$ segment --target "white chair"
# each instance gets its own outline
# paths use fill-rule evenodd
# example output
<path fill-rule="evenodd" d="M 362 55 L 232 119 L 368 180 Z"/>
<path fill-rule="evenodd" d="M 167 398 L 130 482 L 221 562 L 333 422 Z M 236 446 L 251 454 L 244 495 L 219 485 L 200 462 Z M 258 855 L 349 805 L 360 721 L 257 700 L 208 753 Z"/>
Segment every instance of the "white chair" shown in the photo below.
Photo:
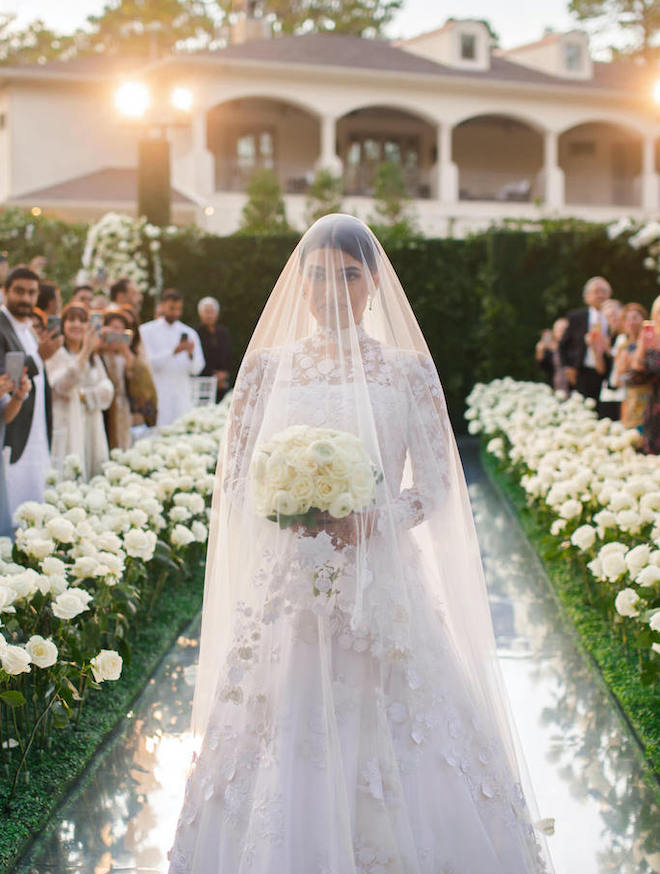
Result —
<path fill-rule="evenodd" d="M 217 380 L 214 376 L 209 377 L 205 376 L 201 377 L 190 377 L 192 403 L 194 407 L 215 404 L 216 400 Z"/>

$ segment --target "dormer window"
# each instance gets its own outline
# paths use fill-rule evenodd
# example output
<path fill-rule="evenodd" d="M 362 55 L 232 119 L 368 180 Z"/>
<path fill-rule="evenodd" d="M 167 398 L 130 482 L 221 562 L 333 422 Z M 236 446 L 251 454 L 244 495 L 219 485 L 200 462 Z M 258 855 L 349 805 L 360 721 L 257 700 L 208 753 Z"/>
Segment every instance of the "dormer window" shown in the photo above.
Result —
<path fill-rule="evenodd" d="M 583 48 L 581 44 L 574 42 L 567 42 L 564 46 L 564 52 L 566 69 L 570 71 L 579 71 L 582 69 L 583 61 Z"/>
<path fill-rule="evenodd" d="M 476 34 L 461 33 L 460 38 L 460 47 L 461 59 L 472 61 L 476 59 Z"/>

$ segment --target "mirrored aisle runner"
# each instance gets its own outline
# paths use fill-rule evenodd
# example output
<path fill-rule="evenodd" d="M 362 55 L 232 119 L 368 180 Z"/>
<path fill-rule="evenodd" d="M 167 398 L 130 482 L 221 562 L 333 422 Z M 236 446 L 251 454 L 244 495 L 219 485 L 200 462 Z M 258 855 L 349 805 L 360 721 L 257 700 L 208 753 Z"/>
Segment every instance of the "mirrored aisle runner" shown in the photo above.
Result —
<path fill-rule="evenodd" d="M 558 874 L 660 874 L 660 851 L 652 855 L 654 839 L 660 831 L 660 812 L 643 780 L 635 746 L 603 686 L 574 644 L 573 634 L 563 626 L 540 564 L 507 507 L 485 477 L 474 441 L 466 441 L 461 447 L 486 570 L 500 658 L 516 724 L 538 798 L 541 815 L 556 817 L 556 834 L 548 840 Z M 166 852 L 174 831 L 191 749 L 187 730 L 193 689 L 198 625 L 194 624 L 178 641 L 136 705 L 91 778 L 60 811 L 56 828 L 37 845 L 15 874 L 63 874 L 74 871 L 92 874 L 166 872 Z"/>

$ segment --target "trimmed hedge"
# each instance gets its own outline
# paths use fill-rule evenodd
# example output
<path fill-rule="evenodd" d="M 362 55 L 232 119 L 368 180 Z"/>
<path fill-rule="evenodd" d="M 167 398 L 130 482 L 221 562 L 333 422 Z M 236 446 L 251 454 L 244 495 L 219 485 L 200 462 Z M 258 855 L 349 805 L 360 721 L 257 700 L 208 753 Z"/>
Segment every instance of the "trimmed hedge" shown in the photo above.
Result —
<path fill-rule="evenodd" d="M 441 376 L 455 429 L 465 430 L 462 416 L 464 400 L 475 381 L 509 375 L 519 380 L 540 378 L 532 352 L 542 329 L 572 308 L 580 306 L 582 287 L 589 276 L 603 273 L 612 283 L 615 295 L 624 301 L 637 300 L 648 307 L 658 292 L 657 275 L 643 267 L 645 251 L 632 249 L 623 238 L 609 240 L 603 226 L 579 226 L 573 229 L 532 232 L 497 230 L 464 239 L 413 239 L 389 249 L 388 254 L 419 321 Z M 232 332 L 236 370 L 270 291 L 297 242 L 298 236 L 226 237 L 182 235 L 164 242 L 162 252 L 165 285 L 176 285 L 185 295 L 184 319 L 197 325 L 196 303 L 203 295 L 217 296 L 222 304 L 222 320 Z"/>
<path fill-rule="evenodd" d="M 483 440 L 481 446 L 481 461 L 491 481 L 513 508 L 524 531 L 536 549 L 556 593 L 560 604 L 577 631 L 581 645 L 597 667 L 615 699 L 627 723 L 641 746 L 651 776 L 649 783 L 660 802 L 660 688 L 642 684 L 637 665 L 637 653 L 612 631 L 611 624 L 584 596 L 590 585 L 589 575 L 575 554 L 561 550 L 534 508 L 528 504 L 526 494 L 518 482 L 492 454 L 486 452 Z"/>
<path fill-rule="evenodd" d="M 203 559 L 189 576 L 171 575 L 146 623 L 141 624 L 131 644 L 132 661 L 125 667 L 119 680 L 91 693 L 86 702 L 79 725 L 53 733 L 49 752 L 31 760 L 29 766 L 29 780 L 22 779 L 8 811 L 1 812 L 0 846 L 0 874 L 9 874 L 19 859 L 46 827 L 58 804 L 64 800 L 102 746 L 107 743 L 158 665 L 180 633 L 198 613 L 202 605 L 204 574 Z M 0 806 L 4 802 L 0 793 Z"/>

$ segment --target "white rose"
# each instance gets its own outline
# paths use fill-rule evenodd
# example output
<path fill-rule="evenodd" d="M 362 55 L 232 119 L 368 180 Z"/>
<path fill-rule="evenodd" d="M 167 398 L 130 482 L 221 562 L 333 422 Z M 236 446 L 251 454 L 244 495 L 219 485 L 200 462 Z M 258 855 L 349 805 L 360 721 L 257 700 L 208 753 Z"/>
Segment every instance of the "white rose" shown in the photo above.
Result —
<path fill-rule="evenodd" d="M 12 604 L 16 598 L 16 594 L 13 588 L 0 584 L 0 612 L 15 613 L 15 608 Z"/>
<path fill-rule="evenodd" d="M 353 510 L 353 499 L 351 495 L 347 493 L 342 493 L 332 501 L 328 509 L 329 514 L 334 518 L 343 518 L 349 515 Z"/>
<path fill-rule="evenodd" d="M 580 501 L 573 499 L 569 499 L 560 505 L 558 512 L 561 517 L 568 520 L 579 516 L 582 512 L 583 507 Z"/>
<path fill-rule="evenodd" d="M 565 528 L 567 524 L 567 520 L 563 519 L 558 519 L 553 521 L 550 530 L 551 536 L 558 536 Z"/>
<path fill-rule="evenodd" d="M 156 534 L 151 531 L 145 531 L 139 528 L 131 528 L 124 534 L 124 549 L 128 556 L 142 559 L 144 561 L 149 561 L 153 556 L 157 540 Z"/>
<path fill-rule="evenodd" d="M 594 545 L 596 538 L 596 531 L 591 525 L 582 525 L 575 530 L 571 536 L 571 543 L 583 551 L 589 549 Z"/>
<path fill-rule="evenodd" d="M 52 605 L 53 614 L 58 618 L 65 620 L 69 620 L 88 609 L 88 604 L 92 597 L 87 591 L 77 588 L 69 588 L 60 594 L 53 600 Z"/>
<path fill-rule="evenodd" d="M 49 534 L 53 539 L 62 543 L 68 543 L 73 541 L 75 533 L 74 525 L 69 520 L 62 517 L 56 517 L 46 522 L 46 528 Z"/>
<path fill-rule="evenodd" d="M 104 531 L 96 537 L 96 547 L 102 551 L 116 554 L 122 550 L 122 540 L 114 533 L 110 531 Z"/>
<path fill-rule="evenodd" d="M 58 654 L 57 646 L 49 639 L 47 640 L 38 635 L 32 635 L 28 641 L 25 647 L 30 657 L 32 663 L 41 668 L 46 668 L 51 666 L 56 662 Z"/>
<path fill-rule="evenodd" d="M 635 617 L 639 615 L 639 611 L 637 608 L 640 602 L 639 596 L 632 588 L 625 588 L 616 595 L 615 602 L 615 610 L 622 616 L 631 617 Z"/>
<path fill-rule="evenodd" d="M 649 625 L 653 631 L 660 632 L 660 610 L 658 610 L 650 617 L 649 621 Z"/>
<path fill-rule="evenodd" d="M 136 508 L 129 512 L 128 517 L 130 524 L 136 528 L 142 528 L 148 523 L 149 517 L 147 513 L 144 510 Z"/>
<path fill-rule="evenodd" d="M 191 514 L 190 510 L 183 506 L 173 506 L 169 512 L 169 518 L 171 522 L 179 523 L 184 522 L 190 519 L 192 514 Z"/>
<path fill-rule="evenodd" d="M 187 528 L 182 525 L 176 525 L 171 533 L 170 538 L 171 543 L 176 547 L 183 547 L 195 541 L 195 538 L 192 532 Z"/>
<path fill-rule="evenodd" d="M 600 580 L 604 579 L 603 578 L 603 571 L 602 566 L 601 559 L 597 557 L 588 563 L 587 567 L 594 577 Z"/>
<path fill-rule="evenodd" d="M 67 590 L 68 582 L 66 576 L 63 574 L 52 574 L 46 577 L 49 583 L 49 588 L 51 596 L 56 596 Z"/>
<path fill-rule="evenodd" d="M 79 525 L 82 522 L 87 518 L 87 513 L 82 507 L 76 506 L 65 513 L 62 517 L 69 521 L 75 526 Z"/>
<path fill-rule="evenodd" d="M 604 556 L 613 552 L 617 552 L 623 555 L 628 551 L 628 547 L 624 544 L 615 541 L 603 545 L 599 551 L 599 557 L 602 559 Z"/>
<path fill-rule="evenodd" d="M 646 566 L 649 562 L 651 551 L 649 546 L 643 544 L 635 547 L 625 554 L 625 560 L 626 564 L 631 575 L 633 576 Z"/>
<path fill-rule="evenodd" d="M 67 567 L 63 561 L 53 556 L 48 556 L 42 560 L 41 565 L 42 571 L 47 575 L 57 574 L 58 575 L 66 573 Z"/>
<path fill-rule="evenodd" d="M 55 545 L 54 541 L 49 539 L 34 538 L 31 539 L 22 547 L 24 552 L 28 555 L 38 560 L 42 560 L 51 555 L 55 550 Z"/>
<path fill-rule="evenodd" d="M 611 552 L 601 557 L 602 572 L 605 578 L 611 582 L 615 582 L 625 573 L 627 569 L 625 561 L 621 553 L 617 552 Z"/>
<path fill-rule="evenodd" d="M 95 556 L 81 556 L 76 559 L 72 569 L 72 575 L 78 579 L 93 578 L 101 574 L 99 562 Z"/>
<path fill-rule="evenodd" d="M 196 541 L 202 543 L 207 541 L 208 535 L 208 530 L 206 526 L 198 520 L 194 520 L 192 524 L 191 529 L 193 535 Z"/>
<path fill-rule="evenodd" d="M 648 565 L 639 572 L 635 578 L 635 582 L 639 585 L 645 587 L 649 587 L 654 585 L 660 581 L 660 567 L 653 565 Z"/>
<path fill-rule="evenodd" d="M 14 589 L 17 598 L 30 598 L 36 592 L 39 587 L 39 583 L 40 575 L 32 569 L 28 569 L 12 575 L 7 579 L 7 584 Z"/>
<path fill-rule="evenodd" d="M 116 651 L 108 650 L 101 650 L 90 662 L 95 682 L 99 683 L 107 680 L 114 681 L 118 680 L 121 674 L 123 662 L 122 658 Z"/>
<path fill-rule="evenodd" d="M 30 672 L 30 655 L 24 648 L 13 645 L 8 645 L 0 653 L 0 661 L 4 670 L 9 674 L 13 676 L 25 673 Z"/>

